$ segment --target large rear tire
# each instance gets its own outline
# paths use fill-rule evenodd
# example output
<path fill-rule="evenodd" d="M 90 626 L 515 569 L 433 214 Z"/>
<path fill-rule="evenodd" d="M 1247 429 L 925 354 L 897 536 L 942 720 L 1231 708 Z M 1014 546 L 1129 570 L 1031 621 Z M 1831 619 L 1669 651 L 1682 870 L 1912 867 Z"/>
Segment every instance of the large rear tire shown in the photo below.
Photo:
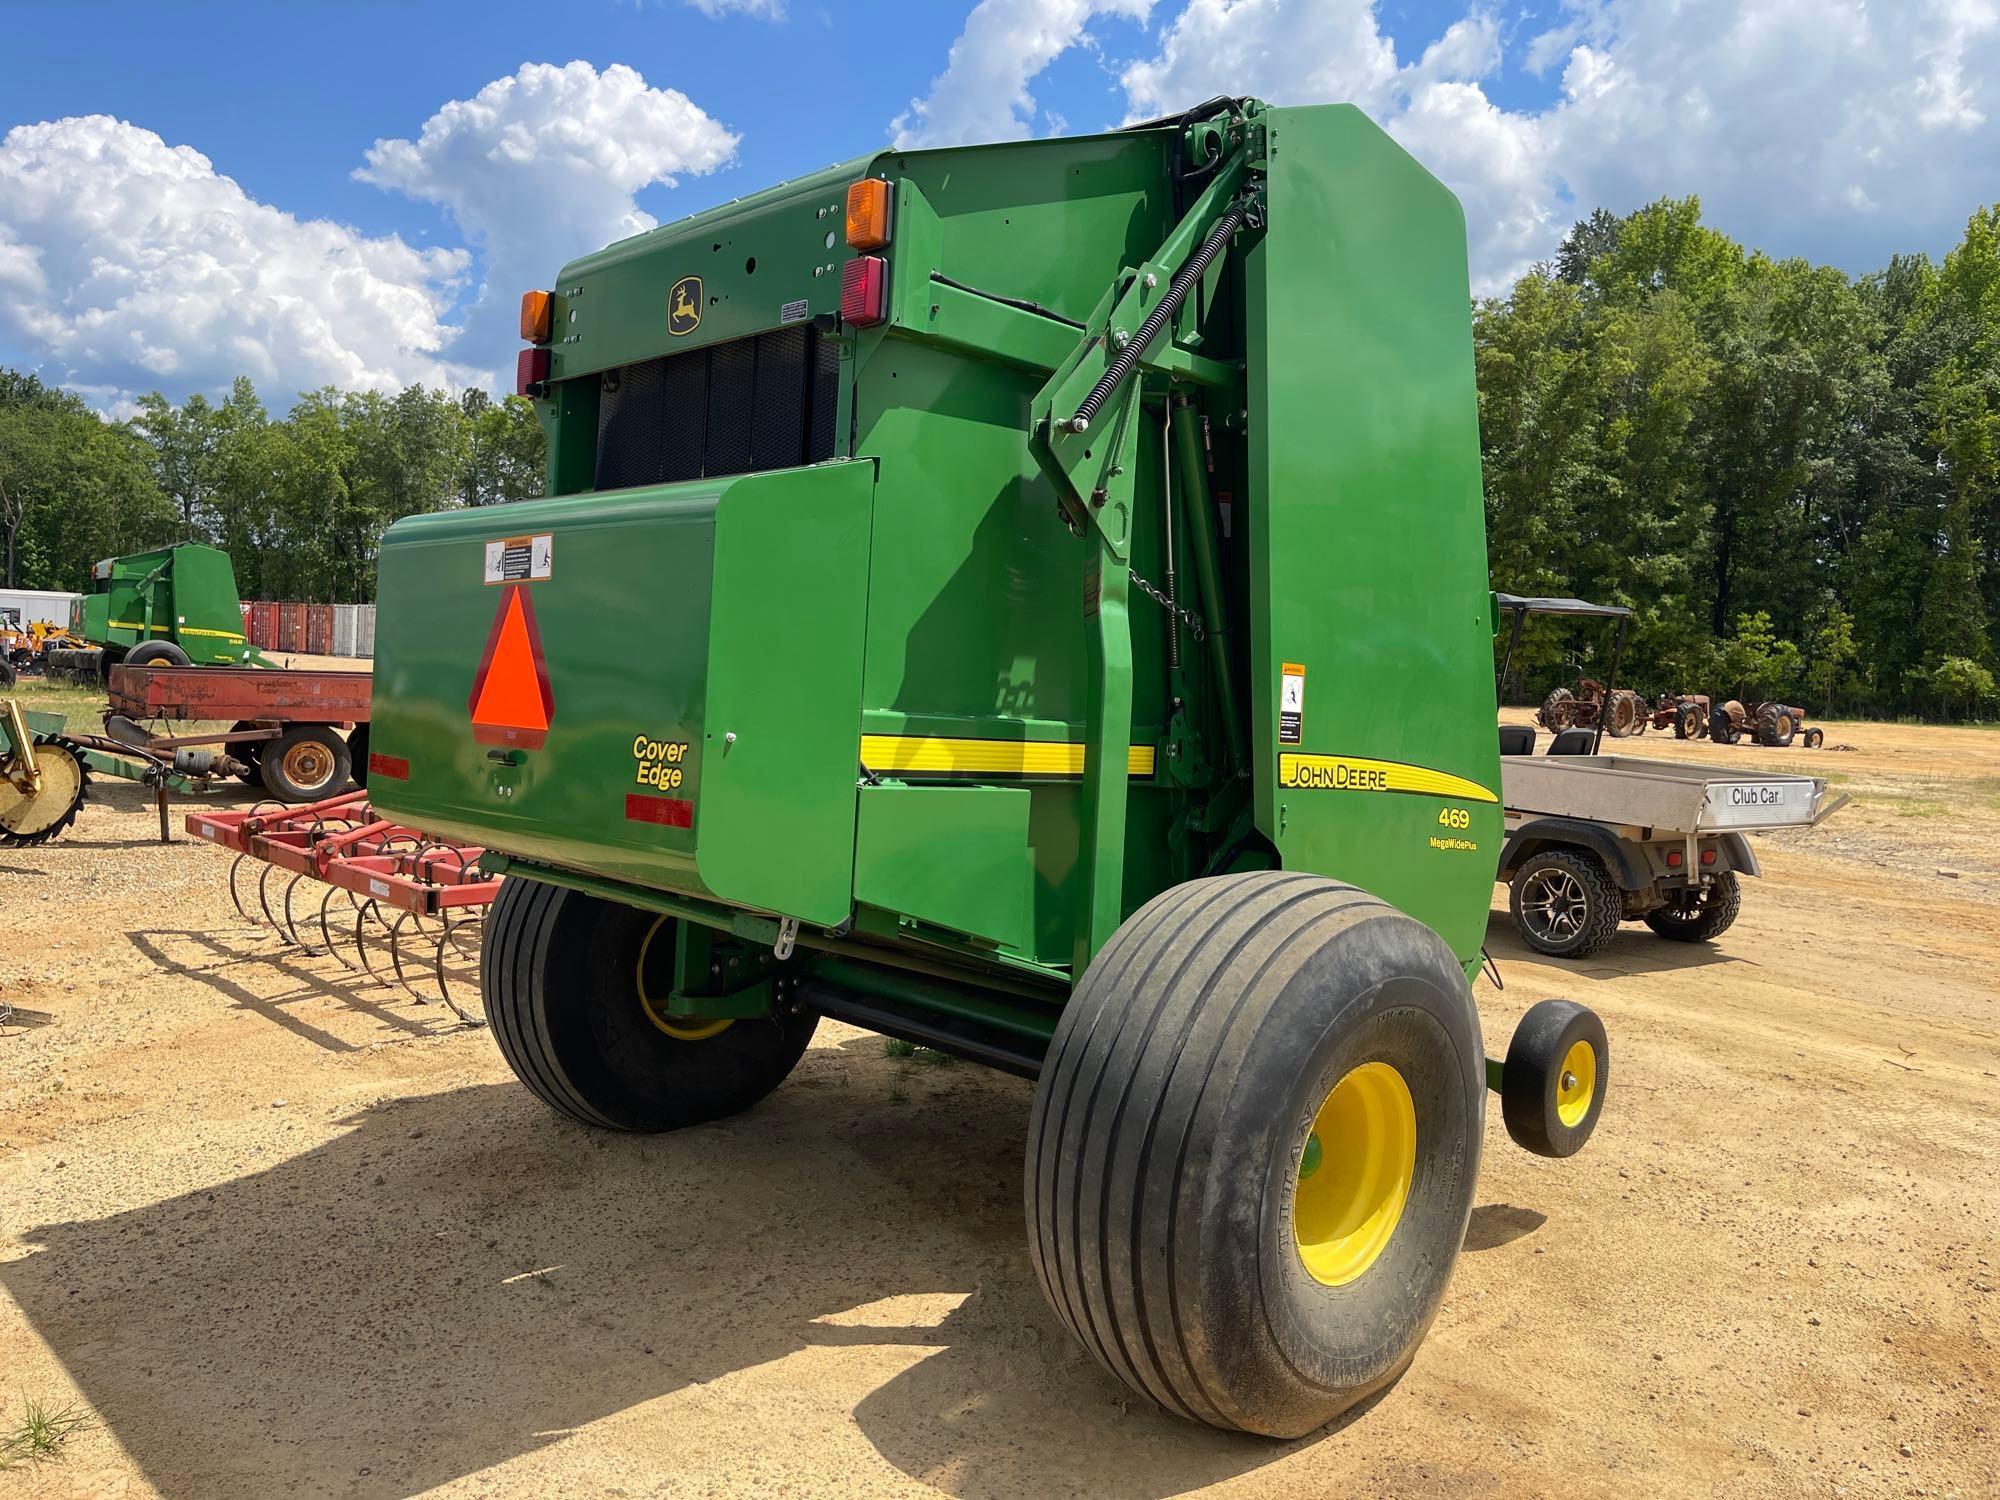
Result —
<path fill-rule="evenodd" d="M 1576 699 L 1569 689 L 1559 687 L 1549 692 L 1536 716 L 1542 727 L 1552 732 L 1557 732 L 1574 724 Z"/>
<path fill-rule="evenodd" d="M 123 658 L 123 664 L 135 667 L 150 666 L 185 667 L 192 664 L 187 652 L 177 644 L 169 641 L 153 641 L 140 644 L 130 649 Z"/>
<path fill-rule="evenodd" d="M 58 736 L 39 736 L 33 742 L 32 753 L 41 776 L 41 789 L 31 794 L 0 778 L 0 847 L 34 847 L 49 842 L 75 823 L 88 796 L 91 772 L 80 748 Z"/>
<path fill-rule="evenodd" d="M 481 951 L 481 982 L 486 1016 L 502 1054 L 519 1079 L 548 1106 L 588 1125 L 631 1132 L 660 1132 L 734 1115 L 759 1101 L 784 1079 L 798 1062 L 818 1023 L 813 1013 L 716 1022 L 675 1021 L 657 1007 L 673 982 L 673 919 L 519 876 L 508 877 L 494 902 Z"/>
<path fill-rule="evenodd" d="M 1677 705 L 1673 726 L 1675 737 L 1682 740 L 1693 740 L 1701 737 L 1703 726 L 1702 710 L 1698 703 L 1685 702 Z"/>
<path fill-rule="evenodd" d="M 1310 1432 L 1392 1383 L 1408 1365 L 1437 1312 L 1468 1221 L 1477 1172 L 1485 1099 L 1479 1024 L 1462 970 L 1439 936 L 1355 887 L 1303 873 L 1259 872 L 1197 880 L 1162 893 L 1125 922 L 1089 967 L 1061 1014 L 1035 1096 L 1026 1158 L 1025 1197 L 1031 1254 L 1052 1307 L 1109 1372 L 1169 1411 L 1219 1427 L 1288 1438 Z"/>

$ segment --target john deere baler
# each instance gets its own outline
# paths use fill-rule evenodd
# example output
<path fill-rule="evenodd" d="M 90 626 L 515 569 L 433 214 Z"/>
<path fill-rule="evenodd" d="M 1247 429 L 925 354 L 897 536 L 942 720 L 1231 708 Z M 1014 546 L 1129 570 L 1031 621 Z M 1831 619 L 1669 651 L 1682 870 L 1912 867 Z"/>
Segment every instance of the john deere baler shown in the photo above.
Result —
<path fill-rule="evenodd" d="M 520 380 L 550 435 L 549 499 L 401 520 L 383 545 L 371 792 L 383 812 L 483 847 L 507 880 L 486 934 L 482 981 L 495 1036 L 520 1077 L 553 1107 L 605 1128 L 659 1131 L 745 1109 L 783 1080 L 826 1015 L 1036 1077 L 1024 1193 L 1037 1266 L 1058 1313 L 1115 1375 L 1169 1408 L 1220 1426 L 1303 1433 L 1396 1376 L 1436 1312 L 1471 1206 L 1489 1072 L 1518 1140 L 1553 1156 L 1582 1146 L 1609 1082 L 1604 1032 L 1582 1008 L 1545 1001 L 1489 1066 L 1470 996 L 1502 832 L 1464 225 L 1454 198 L 1358 112 L 1226 100 L 1112 135 L 868 156 L 609 247 L 523 299 Z"/>

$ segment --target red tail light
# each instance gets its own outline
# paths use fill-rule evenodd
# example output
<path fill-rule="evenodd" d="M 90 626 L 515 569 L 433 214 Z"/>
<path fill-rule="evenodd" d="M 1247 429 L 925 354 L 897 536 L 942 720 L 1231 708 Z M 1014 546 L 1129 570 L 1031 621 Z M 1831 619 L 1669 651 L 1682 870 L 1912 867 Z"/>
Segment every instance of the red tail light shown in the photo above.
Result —
<path fill-rule="evenodd" d="M 1706 848 L 1700 852 L 1700 863 L 1704 866 L 1711 866 L 1717 862 L 1717 851 L 1713 848 Z"/>
<path fill-rule="evenodd" d="M 1665 862 L 1669 868 L 1679 868 L 1683 863 L 1683 853 L 1679 850 L 1668 850 L 1665 856 Z"/>
<path fill-rule="evenodd" d="M 539 397 L 551 371 L 552 351 L 546 347 L 523 349 L 517 356 L 517 395 Z"/>
<path fill-rule="evenodd" d="M 878 256 L 858 256 L 846 263 L 842 270 L 840 311 L 843 322 L 853 327 L 870 327 L 887 321 L 887 296 L 888 262 Z"/>

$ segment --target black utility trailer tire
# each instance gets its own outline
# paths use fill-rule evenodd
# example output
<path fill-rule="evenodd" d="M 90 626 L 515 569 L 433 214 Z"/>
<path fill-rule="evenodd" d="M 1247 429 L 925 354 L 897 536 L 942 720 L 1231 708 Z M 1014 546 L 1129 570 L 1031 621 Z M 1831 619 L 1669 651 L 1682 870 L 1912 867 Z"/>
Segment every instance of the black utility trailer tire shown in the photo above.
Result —
<path fill-rule="evenodd" d="M 254 787 L 264 787 L 264 781 L 260 763 L 262 752 L 273 741 L 248 741 L 232 743 L 226 747 L 229 754 L 246 766 L 246 770 L 237 773 L 239 781 Z M 250 721 L 238 721 L 232 725 L 231 733 L 251 732 L 263 726 Z"/>
<path fill-rule="evenodd" d="M 130 649 L 123 658 L 123 664 L 135 667 L 154 666 L 185 667 L 191 665 L 191 659 L 185 650 L 177 644 L 167 641 L 153 641 L 140 644 Z"/>
<path fill-rule="evenodd" d="M 1292 1438 L 1314 1430 L 1393 1383 L 1408 1365 L 1437 1312 L 1472 1209 L 1484 1114 L 1484 1069 L 1478 1021 L 1461 965 L 1432 930 L 1357 888 L 1305 873 L 1259 872 L 1195 880 L 1156 896 L 1122 925 L 1088 968 L 1059 1018 L 1031 1111 L 1024 1186 L 1031 1255 L 1049 1301 L 1068 1328 L 1115 1377 L 1169 1411 L 1221 1428 Z"/>
<path fill-rule="evenodd" d="M 264 785 L 278 800 L 295 805 L 313 802 L 336 795 L 348 784 L 351 762 L 348 747 L 339 732 L 326 725 L 298 724 L 288 727 L 277 739 L 265 742 L 257 760 Z"/>
<path fill-rule="evenodd" d="M 673 980 L 673 919 L 517 875 L 505 879 L 488 918 L 480 959 L 485 1014 L 504 1058 L 520 1080 L 549 1107 L 591 1126 L 633 1132 L 660 1132 L 731 1116 L 760 1101 L 794 1069 L 816 1028 L 817 1016 L 805 1011 L 771 1018 L 675 1023 L 646 1002 L 664 997 Z"/>
<path fill-rule="evenodd" d="M 1502 1115 L 1511 1138 L 1526 1150 L 1545 1157 L 1566 1158 L 1577 1153 L 1589 1139 L 1600 1116 L 1609 1081 L 1609 1048 L 1603 1022 L 1588 1008 L 1567 1000 L 1547 999 L 1532 1006 L 1514 1032 L 1502 1070 Z"/>
<path fill-rule="evenodd" d="M 1683 888 L 1671 893 L 1668 903 L 1645 914 L 1643 920 L 1659 936 L 1676 941 L 1697 942 L 1712 940 L 1728 930 L 1740 914 L 1741 890 L 1737 875 L 1732 871 L 1724 871 L 1714 876 L 1710 884 L 1698 890 Z"/>
<path fill-rule="evenodd" d="M 1510 914 L 1519 936 L 1536 952 L 1561 959 L 1581 959 L 1596 953 L 1615 934 L 1624 914 L 1620 891 L 1597 856 L 1581 848 L 1556 847 L 1534 853 L 1517 868 L 1509 884 Z"/>

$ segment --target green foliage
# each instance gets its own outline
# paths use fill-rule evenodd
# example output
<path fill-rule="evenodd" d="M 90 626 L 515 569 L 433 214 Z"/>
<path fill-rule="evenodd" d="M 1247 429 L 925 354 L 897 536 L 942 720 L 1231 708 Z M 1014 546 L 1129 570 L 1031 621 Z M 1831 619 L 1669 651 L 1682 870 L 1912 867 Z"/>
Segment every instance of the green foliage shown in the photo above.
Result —
<path fill-rule="evenodd" d="M 389 523 L 407 514 L 528 498 L 543 492 L 544 437 L 530 402 L 512 397 L 496 402 L 477 389 L 457 397 L 415 385 L 395 395 L 327 389 L 304 393 L 285 417 L 271 418 L 248 378 L 239 378 L 221 404 L 199 393 L 177 406 L 156 393 L 144 397 L 130 422 L 105 421 L 73 394 L 48 389 L 34 377 L 0 369 L 0 579 L 25 588 L 82 589 L 96 560 L 178 540 L 205 540 L 230 551 L 244 596 L 344 602 L 372 600 L 380 535 Z"/>
<path fill-rule="evenodd" d="M 22 1396 L 20 1413 L 8 1419 L 8 1424 L 0 1433 L 0 1471 L 62 1458 L 69 1438 L 94 1426 L 83 1411 L 73 1404 L 51 1406 L 32 1397 Z"/>
<path fill-rule="evenodd" d="M 1948 656 L 1941 659 L 1929 675 L 1931 686 L 1947 711 L 1970 717 L 1977 713 L 1981 707 L 1993 701 L 1997 692 L 1994 673 L 1979 663 L 1960 656 Z"/>
<path fill-rule="evenodd" d="M 1623 679 L 1634 688 L 1785 697 L 1856 712 L 1966 711 L 1967 698 L 1940 690 L 1935 672 L 1947 656 L 1994 668 L 1993 622 L 2000 607 L 2000 206 L 1973 214 L 1962 242 L 1939 264 L 1911 255 L 1858 282 L 1835 269 L 1751 253 L 1701 223 L 1698 200 L 1659 201 L 1621 219 L 1599 210 L 1577 224 L 1554 260 L 1474 311 L 1492 569 L 1495 586 L 1525 593 L 1569 593 L 1630 606 L 1637 613 Z M 1528 702 L 1604 654 L 1576 629 L 1539 621 L 1522 638 L 1515 685 Z"/>

